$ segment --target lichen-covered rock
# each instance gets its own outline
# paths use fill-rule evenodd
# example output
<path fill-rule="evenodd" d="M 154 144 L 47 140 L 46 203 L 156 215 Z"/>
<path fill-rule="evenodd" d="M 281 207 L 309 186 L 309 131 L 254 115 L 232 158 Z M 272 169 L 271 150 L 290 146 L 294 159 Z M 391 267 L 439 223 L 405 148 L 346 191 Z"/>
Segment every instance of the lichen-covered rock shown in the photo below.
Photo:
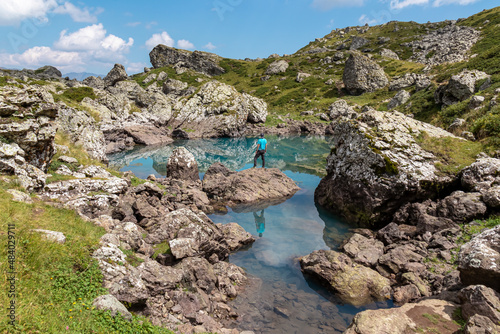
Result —
<path fill-rule="evenodd" d="M 107 179 L 79 179 L 55 182 L 46 185 L 42 196 L 48 199 L 64 201 L 87 194 L 91 192 L 103 192 L 111 194 L 123 194 L 128 187 L 126 180 L 115 177 Z"/>
<path fill-rule="evenodd" d="M 458 308 L 458 305 L 447 301 L 435 299 L 428 299 L 415 303 L 407 303 L 398 308 L 371 310 L 367 310 L 356 314 L 351 324 L 344 334 L 378 334 L 383 333 L 400 334 L 418 332 L 420 328 L 426 328 L 429 332 L 440 333 L 452 333 L 459 330 L 460 326 L 453 321 L 453 311 Z"/>
<path fill-rule="evenodd" d="M 405 90 L 400 90 L 389 102 L 387 106 L 388 109 L 392 109 L 397 107 L 407 102 L 410 98 L 410 93 Z"/>
<path fill-rule="evenodd" d="M 389 49 L 383 48 L 382 48 L 380 52 L 379 52 L 382 57 L 384 57 L 399 60 L 398 54 L 393 51 Z"/>
<path fill-rule="evenodd" d="M 268 75 L 272 75 L 280 73 L 284 73 L 288 69 L 289 65 L 287 61 L 285 60 L 277 60 L 270 64 L 266 70 L 265 74 Z"/>
<path fill-rule="evenodd" d="M 353 35 L 351 44 L 349 48 L 351 50 L 357 50 L 365 45 L 369 43 L 369 40 L 365 38 L 358 36 L 354 36 Z"/>
<path fill-rule="evenodd" d="M 481 158 L 469 166 L 463 169 L 461 173 L 461 184 L 467 191 L 477 191 L 482 192 L 486 191 L 491 187 L 500 185 L 500 159 L 490 158 Z"/>
<path fill-rule="evenodd" d="M 500 292 L 500 224 L 495 227 L 485 230 L 461 247 L 458 258 L 458 268 L 462 282 L 467 285 L 478 284 L 483 284 Z"/>
<path fill-rule="evenodd" d="M 344 254 L 333 251 L 319 250 L 301 258 L 300 263 L 302 271 L 318 279 L 331 289 L 336 292 L 343 301 L 357 306 L 365 304 L 375 300 L 382 300 L 390 298 L 392 290 L 388 279 L 383 277 L 374 270 L 352 262 L 350 258 Z"/>
<path fill-rule="evenodd" d="M 436 103 L 447 105 L 451 105 L 464 100 L 473 95 L 475 91 L 476 82 L 482 79 L 489 77 L 486 73 L 476 70 L 468 71 L 470 70 L 464 70 L 460 73 L 452 76 L 447 84 L 441 86 L 436 90 L 435 95 Z"/>
<path fill-rule="evenodd" d="M 160 44 L 153 48 L 149 55 L 152 66 L 158 68 L 178 64 L 182 67 L 186 68 L 209 75 L 219 75 L 225 73 L 225 70 L 217 64 L 221 58 L 215 54 L 198 51 L 191 52 L 191 51 L 177 49 Z"/>
<path fill-rule="evenodd" d="M 394 77 L 389 86 L 389 90 L 393 91 L 395 90 L 399 90 L 410 87 L 414 85 L 416 86 L 416 90 L 421 90 L 426 88 L 431 85 L 431 81 L 426 75 L 422 74 L 409 73 L 405 73 L 402 77 Z"/>
<path fill-rule="evenodd" d="M 248 169 L 238 172 L 232 172 L 219 163 L 215 163 L 206 171 L 203 181 L 203 189 L 211 199 L 222 202 L 230 206 L 235 206 L 239 204 L 246 204 L 285 198 L 291 197 L 294 193 L 300 189 L 295 182 L 277 168 L 254 168 Z"/>
<path fill-rule="evenodd" d="M 371 92 L 384 87 L 388 84 L 388 80 L 383 70 L 379 65 L 362 54 L 352 53 L 346 62 L 343 74 L 343 81 L 347 90 L 353 95 L 359 95 L 367 92 Z"/>
<path fill-rule="evenodd" d="M 104 80 L 105 85 L 110 86 L 114 86 L 117 82 L 127 80 L 128 76 L 123 65 L 119 64 L 115 64 L 114 66 L 106 76 Z"/>
<path fill-rule="evenodd" d="M 405 116 L 397 111 L 392 113 L 370 110 L 359 115 L 358 120 L 341 119 L 332 126 L 333 147 L 327 159 L 327 176 L 322 179 L 315 192 L 315 199 L 318 204 L 343 216 L 350 221 L 370 225 L 391 221 L 394 213 L 404 204 L 434 195 L 435 188 L 426 185 L 437 185 L 445 187 L 452 182 L 452 178 L 439 173 L 435 166 L 436 157 L 420 147 L 415 138 L 420 133 L 425 132 L 432 137 L 455 137 L 443 130 Z"/>
<path fill-rule="evenodd" d="M 330 119 L 332 120 L 336 120 L 341 117 L 353 118 L 357 118 L 358 114 L 352 107 L 348 105 L 346 101 L 342 99 L 338 99 L 338 100 L 331 104 L 328 109 L 328 114 Z"/>
<path fill-rule="evenodd" d="M 178 147 L 173 151 L 168 160 L 167 167 L 167 177 L 175 179 L 186 180 L 190 180 L 194 181 L 199 180 L 199 174 L 198 165 L 195 159 L 193 154 L 189 152 L 186 148 L 182 147 Z"/>
<path fill-rule="evenodd" d="M 493 209 L 499 209 L 500 207 L 500 185 L 499 185 L 492 187 L 483 193 L 483 200 L 485 204 L 489 207 Z"/>
<path fill-rule="evenodd" d="M 247 122 L 256 123 L 265 121 L 267 116 L 267 104 L 262 100 L 249 95 L 245 93 L 240 93 L 233 87 L 214 80 L 204 84 L 190 99 L 178 101 L 173 108 L 174 116 L 171 124 L 175 127 L 180 127 L 190 130 L 189 137 L 221 137 L 228 136 L 233 137 L 239 135 L 239 131 Z"/>

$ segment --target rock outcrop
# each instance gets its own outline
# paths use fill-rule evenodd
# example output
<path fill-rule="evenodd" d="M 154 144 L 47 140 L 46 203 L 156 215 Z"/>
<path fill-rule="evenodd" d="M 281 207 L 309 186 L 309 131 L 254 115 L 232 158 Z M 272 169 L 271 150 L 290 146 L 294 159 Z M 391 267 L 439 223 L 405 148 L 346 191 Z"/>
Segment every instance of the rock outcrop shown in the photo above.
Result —
<path fill-rule="evenodd" d="M 203 191 L 214 201 L 223 203 L 230 206 L 235 206 L 245 204 L 255 204 L 265 201 L 285 199 L 291 197 L 294 193 L 300 189 L 293 180 L 288 177 L 277 168 L 254 168 L 236 172 L 230 170 L 220 163 L 215 163 L 206 171 L 203 181 Z"/>
<path fill-rule="evenodd" d="M 189 130 L 189 137 L 233 137 L 239 135 L 239 131 L 247 122 L 254 123 L 258 123 L 265 122 L 267 115 L 267 104 L 262 100 L 254 97 L 245 93 L 238 93 L 234 87 L 215 81 L 210 81 L 202 86 L 192 97 L 186 100 L 180 100 L 173 106 L 174 116 L 171 122 L 172 126 Z"/>
<path fill-rule="evenodd" d="M 116 84 L 117 82 L 127 80 L 128 76 L 123 65 L 119 64 L 115 64 L 114 66 L 106 76 L 104 80 L 105 85 L 112 86 Z"/>
<path fill-rule="evenodd" d="M 384 87 L 388 84 L 388 80 L 383 69 L 379 65 L 362 54 L 352 52 L 345 64 L 343 75 L 343 81 L 347 90 L 353 95 L 359 95 L 367 92 L 371 92 Z"/>
<path fill-rule="evenodd" d="M 198 165 L 192 153 L 189 152 L 185 147 L 179 147 L 174 150 L 169 158 L 167 165 L 167 176 L 174 179 L 198 181 L 199 179 L 199 174 Z"/>
<path fill-rule="evenodd" d="M 377 300 L 382 300 L 389 299 L 392 291 L 389 280 L 383 277 L 377 272 L 371 269 L 352 262 L 350 258 L 344 254 L 333 251 L 318 250 L 300 259 L 301 268 L 303 272 L 316 278 L 336 293 L 342 301 L 358 306 Z"/>
<path fill-rule="evenodd" d="M 176 65 L 209 75 L 213 76 L 225 73 L 225 70 L 217 64 L 221 58 L 214 54 L 205 52 L 197 51 L 192 52 L 190 51 L 177 49 L 160 44 L 158 44 L 149 54 L 151 63 L 153 67 L 158 68 L 170 65 Z"/>
<path fill-rule="evenodd" d="M 452 177 L 440 175 L 434 164 L 436 160 L 433 154 L 422 149 L 414 138 L 423 132 L 432 137 L 454 136 L 443 130 L 405 116 L 398 112 L 389 113 L 370 110 L 361 114 L 356 121 L 345 119 L 338 120 L 332 130 L 334 147 L 327 159 L 327 176 L 322 179 L 315 192 L 315 199 L 317 203 L 341 215 L 351 222 L 373 225 L 384 222 L 390 222 L 394 213 L 405 203 L 422 199 L 435 195 L 432 187 L 427 187 L 426 184 L 434 184 L 444 188 L 452 182 Z"/>

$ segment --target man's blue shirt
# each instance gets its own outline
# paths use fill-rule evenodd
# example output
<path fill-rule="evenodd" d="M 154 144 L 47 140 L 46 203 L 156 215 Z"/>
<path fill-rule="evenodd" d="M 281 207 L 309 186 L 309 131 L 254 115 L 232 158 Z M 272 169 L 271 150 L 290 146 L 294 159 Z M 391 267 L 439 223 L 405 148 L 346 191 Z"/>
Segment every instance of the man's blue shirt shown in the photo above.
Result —
<path fill-rule="evenodd" d="M 264 138 L 260 138 L 257 143 L 259 146 L 259 150 L 265 150 L 266 148 L 267 140 Z"/>

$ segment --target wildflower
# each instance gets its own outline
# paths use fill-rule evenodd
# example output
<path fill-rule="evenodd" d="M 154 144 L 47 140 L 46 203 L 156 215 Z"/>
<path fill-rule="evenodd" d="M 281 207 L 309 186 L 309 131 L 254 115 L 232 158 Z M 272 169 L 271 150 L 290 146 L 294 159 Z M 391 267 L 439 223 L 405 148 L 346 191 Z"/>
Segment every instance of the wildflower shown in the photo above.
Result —
<path fill-rule="evenodd" d="M 72 310 L 73 309 L 69 309 L 70 313 Z"/>

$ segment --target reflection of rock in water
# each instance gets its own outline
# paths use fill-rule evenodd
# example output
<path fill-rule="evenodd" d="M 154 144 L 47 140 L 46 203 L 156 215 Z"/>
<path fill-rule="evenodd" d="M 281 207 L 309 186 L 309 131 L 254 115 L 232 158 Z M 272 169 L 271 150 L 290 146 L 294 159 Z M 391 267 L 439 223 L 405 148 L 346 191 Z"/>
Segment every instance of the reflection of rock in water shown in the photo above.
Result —
<path fill-rule="evenodd" d="M 335 250 L 339 247 L 343 240 L 347 238 L 347 231 L 351 228 L 358 227 L 356 226 L 351 226 L 346 223 L 342 223 L 339 218 L 332 219 L 333 216 L 330 212 L 319 206 L 315 203 L 319 216 L 323 221 L 325 225 L 323 232 L 323 239 L 325 243 L 330 249 Z"/>
<path fill-rule="evenodd" d="M 183 146 L 194 155 L 199 167 L 200 172 L 205 172 L 213 162 L 220 162 L 233 171 L 242 169 L 246 164 L 252 162 L 255 151 L 257 138 L 220 138 L 218 139 L 204 139 L 178 140 L 168 146 L 152 147 L 137 147 L 130 151 L 121 152 L 109 156 L 110 166 L 120 169 L 128 165 L 134 160 L 149 157 L 153 159 L 153 167 L 161 176 L 166 174 L 166 164 L 170 155 L 175 147 Z M 266 155 L 266 166 L 297 172 L 305 172 L 318 175 L 324 174 L 326 163 L 325 157 L 330 151 L 329 141 L 323 137 L 286 137 L 268 136 L 268 149 Z"/>

